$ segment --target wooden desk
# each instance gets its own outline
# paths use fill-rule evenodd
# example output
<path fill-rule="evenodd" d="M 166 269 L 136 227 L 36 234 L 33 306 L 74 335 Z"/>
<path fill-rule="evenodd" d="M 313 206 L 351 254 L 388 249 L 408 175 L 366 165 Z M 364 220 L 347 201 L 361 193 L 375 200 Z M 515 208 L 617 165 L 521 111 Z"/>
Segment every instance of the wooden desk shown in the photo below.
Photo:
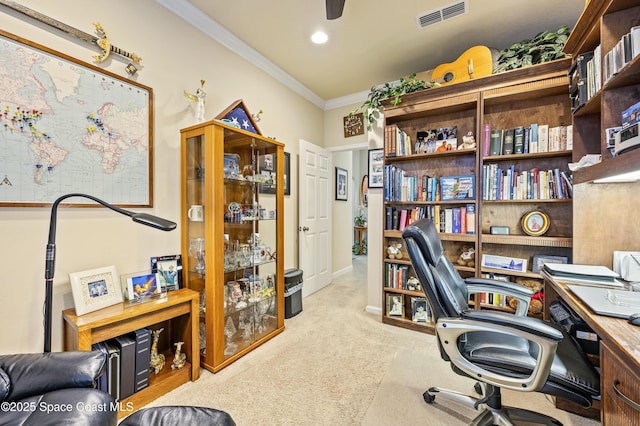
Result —
<path fill-rule="evenodd" d="M 563 299 L 593 330 L 600 338 L 601 398 L 601 420 L 603 425 L 640 425 L 640 327 L 631 325 L 624 319 L 602 316 L 594 313 L 576 296 L 567 287 L 570 283 L 557 281 L 543 271 L 542 275 L 545 280 L 545 307 L 544 311 L 545 319 L 549 319 L 549 304 L 558 298 Z"/>
<path fill-rule="evenodd" d="M 363 236 L 367 231 L 367 227 L 362 227 L 354 226 L 354 235 L 355 239 L 359 244 L 359 254 L 362 255 L 363 253 L 362 249 L 363 247 Z"/>
<path fill-rule="evenodd" d="M 189 289 L 182 289 L 168 292 L 167 297 L 133 305 L 119 304 L 77 317 L 74 308 L 63 311 L 63 321 L 64 351 L 91 350 L 92 345 L 142 328 L 159 325 L 153 328 L 165 327 L 160 337 L 164 342 L 163 346 L 159 346 L 159 351 L 165 354 L 166 363 L 164 368 L 158 375 L 150 374 L 149 386 L 135 393 L 119 403 L 121 408 L 137 410 L 170 390 L 187 382 L 198 379 L 200 368 L 199 331 L 199 293 Z M 173 356 L 173 343 L 179 340 L 185 342 L 181 351 L 187 354 L 187 364 L 181 369 L 174 371 L 171 367 Z M 132 412 L 119 411 L 118 417 L 120 418 Z"/>

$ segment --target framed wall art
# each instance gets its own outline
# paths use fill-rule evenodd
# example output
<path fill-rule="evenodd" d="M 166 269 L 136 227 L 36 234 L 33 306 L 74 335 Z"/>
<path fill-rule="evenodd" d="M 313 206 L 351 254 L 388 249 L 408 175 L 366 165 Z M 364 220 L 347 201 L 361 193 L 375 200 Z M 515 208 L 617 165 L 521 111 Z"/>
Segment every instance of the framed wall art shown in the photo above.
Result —
<path fill-rule="evenodd" d="M 383 149 L 382 148 L 378 149 L 372 149 L 368 151 L 368 188 L 383 188 L 384 154 Z"/>
<path fill-rule="evenodd" d="M 527 234 L 531 236 L 539 236 L 543 235 L 548 231 L 550 224 L 550 220 L 548 215 L 540 211 L 532 211 L 522 216 L 521 220 L 521 224 L 523 231 Z"/>
<path fill-rule="evenodd" d="M 122 289 L 117 275 L 115 266 L 110 266 L 69 274 L 72 291 L 77 315 L 81 315 L 113 305 L 123 302 L 123 298 Z"/>
<path fill-rule="evenodd" d="M 62 195 L 75 192 L 83 193 L 87 187 L 91 187 L 92 195 L 118 206 L 152 207 L 153 181 L 152 164 L 153 94 L 152 89 L 51 49 L 0 30 L 0 79 L 5 87 L 13 87 L 21 90 L 4 90 L 0 128 L 4 129 L 0 149 L 0 206 L 35 207 L 49 205 Z M 84 202 L 69 201 L 80 205 Z"/>
<path fill-rule="evenodd" d="M 347 201 L 348 197 L 348 172 L 345 168 L 335 167 L 335 200 L 343 201 Z"/>

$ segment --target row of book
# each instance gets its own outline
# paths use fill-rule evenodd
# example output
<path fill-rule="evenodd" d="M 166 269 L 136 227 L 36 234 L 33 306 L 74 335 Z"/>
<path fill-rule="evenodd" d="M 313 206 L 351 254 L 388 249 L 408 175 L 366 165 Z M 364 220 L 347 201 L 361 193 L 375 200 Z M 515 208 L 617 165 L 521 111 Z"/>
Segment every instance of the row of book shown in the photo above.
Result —
<path fill-rule="evenodd" d="M 634 58 L 640 53 L 640 26 L 635 26 L 630 29 L 629 33 L 624 34 L 612 49 L 604 55 L 602 66 L 602 80 L 606 83 Z M 594 58 L 596 55 L 596 49 L 594 49 Z M 598 68 L 594 71 L 600 71 Z M 601 54 L 598 51 L 598 56 Z"/>
<path fill-rule="evenodd" d="M 565 171 L 561 171 L 557 168 L 548 170 L 541 170 L 534 168 L 529 170 L 517 171 L 513 165 L 504 168 L 497 164 L 484 164 L 483 171 L 482 200 L 512 200 L 545 199 L 567 199 L 572 198 L 572 190 L 573 186 L 572 175 Z"/>
<path fill-rule="evenodd" d="M 411 138 L 407 133 L 403 131 L 396 125 L 386 125 L 384 132 L 384 153 L 385 157 L 411 155 L 413 152 Z"/>
<path fill-rule="evenodd" d="M 551 127 L 547 124 L 541 124 L 533 123 L 529 127 L 519 126 L 507 129 L 492 128 L 490 124 L 484 124 L 483 129 L 483 156 L 491 156 L 551 152 L 568 150 L 572 150 L 573 146 L 573 134 L 572 125 L 565 126 L 563 125 Z"/>
<path fill-rule="evenodd" d="M 438 201 L 454 201 L 475 200 L 475 176 L 471 175 L 459 176 L 449 176 L 433 177 L 426 174 L 419 176 L 410 175 L 404 170 L 394 165 L 384 165 L 383 176 L 386 183 L 384 190 L 384 198 L 386 202 L 393 202 Z"/>
<path fill-rule="evenodd" d="M 110 394 L 116 401 L 120 401 L 149 386 L 151 338 L 151 333 L 149 329 L 143 328 L 134 332 L 92 345 L 92 349 L 104 352 L 107 356 L 106 371 L 98 378 L 97 388 Z"/>
<path fill-rule="evenodd" d="M 409 224 L 424 218 L 432 219 L 437 230 L 443 233 L 468 234 L 475 234 L 476 209 L 476 205 L 471 203 L 463 206 L 445 207 L 438 205 L 423 206 L 408 208 L 398 208 L 390 206 L 386 207 L 386 229 L 403 231 Z"/>

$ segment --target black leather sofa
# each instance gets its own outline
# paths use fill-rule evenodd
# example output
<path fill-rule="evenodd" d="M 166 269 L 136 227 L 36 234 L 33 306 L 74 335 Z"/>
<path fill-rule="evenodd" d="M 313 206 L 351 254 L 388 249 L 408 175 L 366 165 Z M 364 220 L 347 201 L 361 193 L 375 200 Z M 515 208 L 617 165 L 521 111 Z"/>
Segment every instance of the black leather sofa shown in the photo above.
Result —
<path fill-rule="evenodd" d="M 104 426 L 117 425 L 117 411 L 112 410 L 113 400 L 109 394 L 94 388 L 97 378 L 104 372 L 106 360 L 105 354 L 98 352 L 61 352 L 55 353 L 0 355 L 0 425 L 48 426 L 71 425 L 99 425 Z"/>

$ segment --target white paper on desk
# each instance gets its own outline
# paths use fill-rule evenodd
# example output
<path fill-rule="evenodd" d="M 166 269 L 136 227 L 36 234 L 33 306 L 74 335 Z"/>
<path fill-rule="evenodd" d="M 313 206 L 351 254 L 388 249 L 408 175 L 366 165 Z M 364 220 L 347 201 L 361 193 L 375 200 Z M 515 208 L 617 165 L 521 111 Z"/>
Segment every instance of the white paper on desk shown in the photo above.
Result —
<path fill-rule="evenodd" d="M 571 276 L 605 280 L 613 280 L 621 276 L 607 267 L 600 265 L 561 264 L 545 263 L 544 268 L 548 270 L 550 274 L 566 277 Z"/>
<path fill-rule="evenodd" d="M 621 290 L 612 290 L 604 288 L 568 285 L 567 288 L 575 294 L 596 314 L 614 317 L 627 318 L 632 314 L 639 312 L 640 300 L 640 293 Z M 619 304 L 612 302 L 611 299 L 615 299 L 615 296 L 619 296 L 623 303 Z M 606 297 L 609 295 L 614 297 Z"/>

